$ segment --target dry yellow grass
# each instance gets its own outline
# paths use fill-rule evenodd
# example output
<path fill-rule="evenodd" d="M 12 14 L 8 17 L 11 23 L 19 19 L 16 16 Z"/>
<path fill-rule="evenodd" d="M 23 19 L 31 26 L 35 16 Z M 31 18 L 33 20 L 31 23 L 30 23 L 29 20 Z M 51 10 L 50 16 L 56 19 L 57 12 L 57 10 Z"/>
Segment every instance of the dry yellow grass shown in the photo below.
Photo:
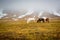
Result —
<path fill-rule="evenodd" d="M 28 24 L 27 25 L 26 21 L 10 21 L 6 20 L 8 21 L 2 20 L 0 20 L 0 39 L 2 40 L 6 40 L 4 39 L 9 40 L 7 39 L 14 40 L 60 40 L 60 20 L 53 20 L 49 22 L 51 23 L 41 23 L 31 22 Z"/>

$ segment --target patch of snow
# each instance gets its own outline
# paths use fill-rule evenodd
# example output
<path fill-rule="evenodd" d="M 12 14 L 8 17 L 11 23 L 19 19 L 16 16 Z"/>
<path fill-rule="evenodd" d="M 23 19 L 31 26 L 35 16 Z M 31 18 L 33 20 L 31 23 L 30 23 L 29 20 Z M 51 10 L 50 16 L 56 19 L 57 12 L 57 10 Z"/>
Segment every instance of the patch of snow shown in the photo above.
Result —
<path fill-rule="evenodd" d="M 39 19 L 43 13 L 43 11 L 41 11 L 38 16 Z"/>
<path fill-rule="evenodd" d="M 22 18 L 28 15 L 30 15 L 34 12 L 32 11 L 28 11 L 27 13 L 18 17 L 18 18 Z"/>

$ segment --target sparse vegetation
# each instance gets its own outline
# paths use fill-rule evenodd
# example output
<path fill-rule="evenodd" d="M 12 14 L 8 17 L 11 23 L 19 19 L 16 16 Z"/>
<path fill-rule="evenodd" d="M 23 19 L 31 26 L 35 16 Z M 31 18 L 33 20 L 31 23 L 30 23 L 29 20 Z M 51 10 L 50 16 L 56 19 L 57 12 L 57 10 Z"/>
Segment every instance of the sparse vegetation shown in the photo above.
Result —
<path fill-rule="evenodd" d="M 41 23 L 31 22 L 27 24 L 26 21 L 10 21 L 6 20 L 8 21 L 2 20 L 0 20 L 0 40 L 60 40 L 60 20 L 53 20 L 49 22 L 51 23 Z"/>

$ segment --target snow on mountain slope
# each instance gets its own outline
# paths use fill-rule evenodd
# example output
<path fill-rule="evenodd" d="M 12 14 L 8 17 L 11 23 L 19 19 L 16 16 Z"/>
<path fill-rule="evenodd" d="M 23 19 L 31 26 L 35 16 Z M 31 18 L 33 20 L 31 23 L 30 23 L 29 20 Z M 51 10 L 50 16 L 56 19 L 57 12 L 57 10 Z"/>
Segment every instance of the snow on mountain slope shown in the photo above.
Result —
<path fill-rule="evenodd" d="M 26 19 L 30 17 L 34 17 L 34 15 L 36 19 L 41 18 L 39 17 L 43 17 L 56 18 L 60 18 L 60 14 L 58 12 L 54 11 L 43 11 L 37 12 L 33 10 L 25 11 L 19 11 L 21 12 L 17 11 L 8 11 L 10 10 L 5 11 L 1 10 L 3 11 L 0 11 L 0 19 L 4 18 L 9 19 L 7 18 L 11 19 L 13 18 L 17 19 L 15 18 L 20 19 Z"/>
<path fill-rule="evenodd" d="M 27 13 L 18 17 L 18 18 L 22 18 L 28 15 L 30 15 L 34 12 L 32 11 L 28 11 Z"/>
<path fill-rule="evenodd" d="M 60 16 L 60 14 L 57 12 L 55 10 L 53 14 L 57 16 Z"/>
<path fill-rule="evenodd" d="M 3 16 L 4 17 L 8 14 L 4 13 L 3 15 L 3 10 L 1 10 L 0 13 L 0 20 Z"/>

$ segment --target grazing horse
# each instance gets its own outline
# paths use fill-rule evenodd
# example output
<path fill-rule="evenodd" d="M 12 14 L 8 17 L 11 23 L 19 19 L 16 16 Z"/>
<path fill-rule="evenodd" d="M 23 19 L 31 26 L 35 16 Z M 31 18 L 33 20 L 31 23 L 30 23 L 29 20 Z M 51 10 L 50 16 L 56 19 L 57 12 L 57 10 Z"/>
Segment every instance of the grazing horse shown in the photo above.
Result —
<path fill-rule="evenodd" d="M 35 21 L 35 16 L 27 19 L 27 23 L 31 22 L 32 21 L 36 22 Z"/>
<path fill-rule="evenodd" d="M 30 21 L 34 21 L 35 23 L 35 18 L 28 18 L 27 21 L 28 24 Z"/>
<path fill-rule="evenodd" d="M 37 21 L 37 23 L 40 22 L 49 22 L 49 18 L 39 18 Z"/>
<path fill-rule="evenodd" d="M 43 18 L 39 18 L 37 21 L 37 23 L 42 21 L 43 23 L 44 21 L 44 19 Z"/>
<path fill-rule="evenodd" d="M 49 22 L 49 18 L 46 18 L 46 22 Z"/>

